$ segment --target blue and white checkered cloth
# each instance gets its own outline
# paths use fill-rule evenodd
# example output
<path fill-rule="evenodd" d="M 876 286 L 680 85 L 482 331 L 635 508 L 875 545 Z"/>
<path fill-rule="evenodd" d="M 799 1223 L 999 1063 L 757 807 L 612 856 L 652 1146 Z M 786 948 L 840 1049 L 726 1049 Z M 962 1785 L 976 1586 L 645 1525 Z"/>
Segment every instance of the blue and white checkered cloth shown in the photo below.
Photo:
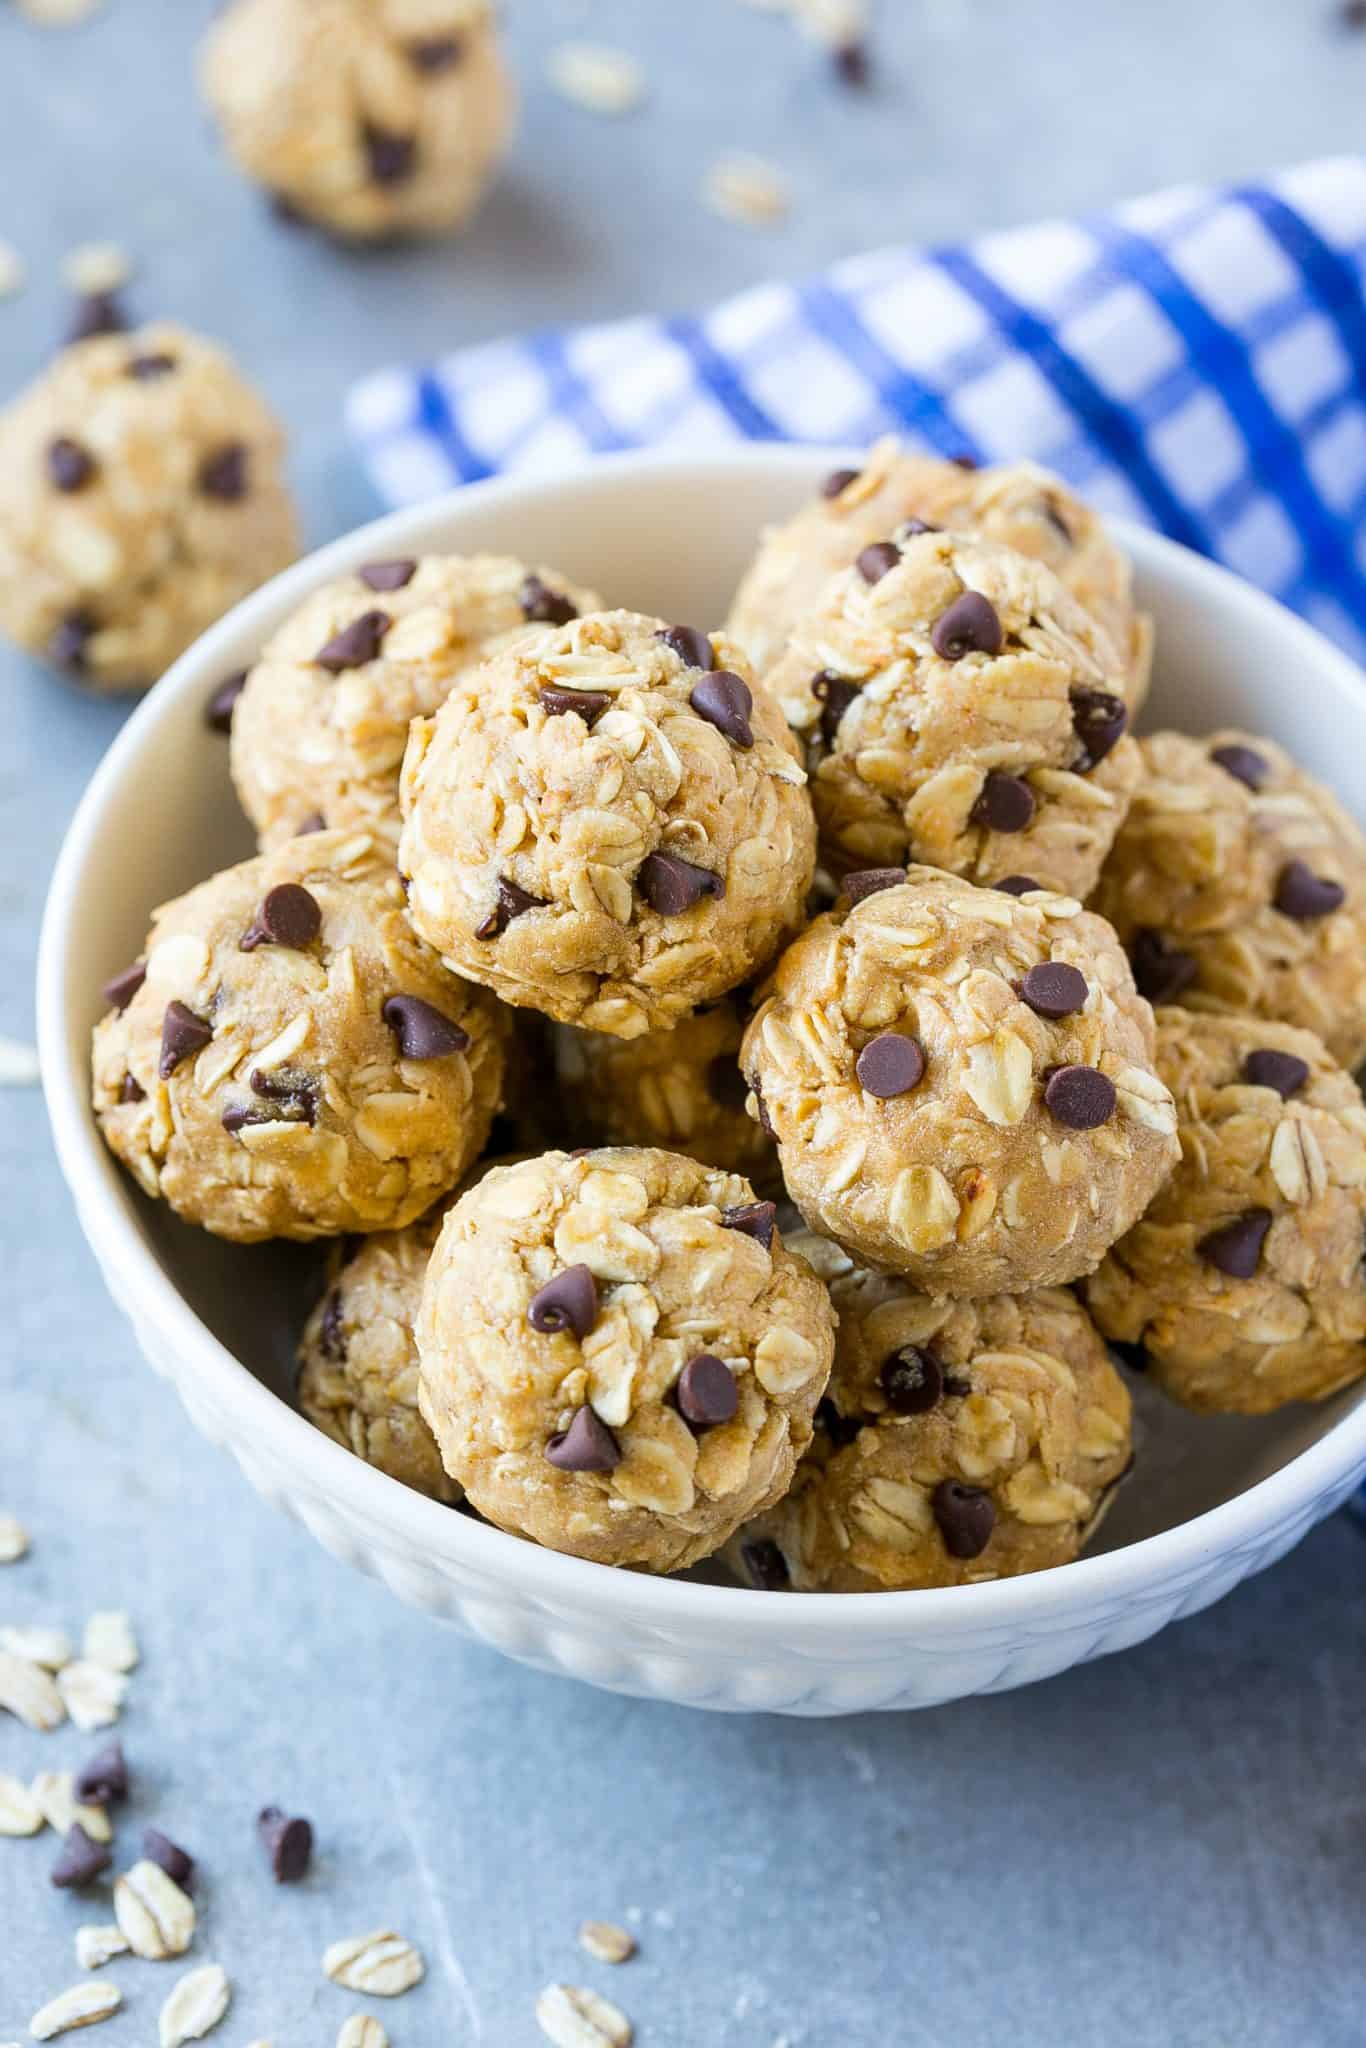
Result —
<path fill-rule="evenodd" d="M 1048 222 L 929 252 L 901 247 L 855 257 L 806 282 L 764 284 L 699 315 L 632 319 L 524 336 L 459 350 L 435 364 L 378 371 L 351 393 L 347 423 L 381 497 L 403 505 L 499 472 L 565 470 L 592 453 L 648 446 L 695 450 L 743 439 L 860 444 L 893 429 L 924 449 L 989 461 L 1031 457 L 1055 469 L 1099 508 L 1150 523 L 1262 585 L 1358 654 L 1366 653 L 1366 157 L 1312 163 L 1242 187 L 1174 189 L 1082 220 Z"/>

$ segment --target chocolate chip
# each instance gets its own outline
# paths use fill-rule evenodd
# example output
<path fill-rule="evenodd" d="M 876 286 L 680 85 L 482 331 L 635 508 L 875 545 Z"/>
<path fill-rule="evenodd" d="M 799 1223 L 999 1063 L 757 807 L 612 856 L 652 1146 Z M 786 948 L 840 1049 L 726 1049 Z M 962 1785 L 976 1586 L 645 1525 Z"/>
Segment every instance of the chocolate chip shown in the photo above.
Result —
<path fill-rule="evenodd" d="M 126 374 L 137 382 L 152 382 L 173 373 L 177 366 L 176 358 L 168 354 L 154 352 L 132 356 L 127 365 Z"/>
<path fill-rule="evenodd" d="M 98 628 L 94 615 L 86 609 L 79 609 L 65 615 L 54 629 L 47 643 L 48 658 L 56 665 L 78 675 L 85 672 L 89 642 Z"/>
<path fill-rule="evenodd" d="M 817 1405 L 815 1420 L 819 1427 L 823 1429 L 836 1449 L 845 1448 L 859 1436 L 864 1426 L 864 1420 L 856 1416 L 845 1417 L 830 1398 L 824 1396 Z"/>
<path fill-rule="evenodd" d="M 995 1510 L 989 1493 L 956 1480 L 946 1479 L 937 1484 L 932 1497 L 932 1510 L 946 1548 L 951 1556 L 963 1560 L 973 1559 L 983 1552 L 990 1541 L 995 1521 Z"/>
<path fill-rule="evenodd" d="M 754 740 L 750 719 L 753 706 L 752 692 L 740 676 L 724 669 L 703 676 L 691 692 L 689 700 L 694 711 L 743 751 L 752 748 Z"/>
<path fill-rule="evenodd" d="M 534 908 L 546 906 L 546 900 L 534 896 L 505 877 L 500 877 L 497 884 L 497 906 L 476 929 L 475 936 L 481 940 L 488 940 L 501 934 L 511 922 Z"/>
<path fill-rule="evenodd" d="M 661 916 L 674 916 L 687 911 L 707 896 L 719 899 L 725 895 L 725 883 L 721 875 L 671 854 L 655 852 L 647 856 L 638 870 L 637 882 L 647 902 Z"/>
<path fill-rule="evenodd" d="M 415 172 L 417 157 L 417 137 L 387 130 L 372 122 L 364 122 L 362 129 L 362 138 L 371 180 L 375 185 L 386 188 L 406 183 Z"/>
<path fill-rule="evenodd" d="M 1199 1255 L 1229 1278 L 1248 1279 L 1254 1276 L 1259 1264 L 1263 1244 L 1272 1222 L 1271 1211 L 1257 1207 L 1201 1238 L 1196 1248 Z"/>
<path fill-rule="evenodd" d="M 464 55 L 464 42 L 457 34 L 416 39 L 406 46 L 409 60 L 418 72 L 425 75 L 437 75 L 459 65 Z"/>
<path fill-rule="evenodd" d="M 141 988 L 146 978 L 146 962 L 139 958 L 103 985 L 102 994 L 106 1002 L 120 1014 L 126 1009 Z"/>
<path fill-rule="evenodd" d="M 879 1383 L 891 1409 L 897 1414 L 911 1416 L 929 1412 L 937 1405 L 944 1391 L 944 1373 L 939 1361 L 927 1350 L 908 1344 L 891 1353 L 879 1369 Z"/>
<path fill-rule="evenodd" d="M 1179 949 L 1159 931 L 1145 927 L 1136 932 L 1130 948 L 1130 959 L 1138 992 L 1154 1005 L 1172 1002 L 1196 980 L 1199 965 L 1195 957 Z"/>
<path fill-rule="evenodd" d="M 78 299 L 65 339 L 68 344 L 74 344 L 93 338 L 126 332 L 130 323 L 115 293 L 106 291 L 84 295 Z"/>
<path fill-rule="evenodd" d="M 54 439 L 47 448 L 47 466 L 49 477 L 55 489 L 66 494 L 78 492 L 91 482 L 96 472 L 95 460 L 80 443 L 69 437 L 62 436 Z"/>
<path fill-rule="evenodd" d="M 446 1057 L 466 1050 L 471 1042 L 468 1033 L 434 1006 L 413 995 L 395 994 L 384 1000 L 381 1013 L 384 1021 L 396 1035 L 400 1057 L 419 1061 Z"/>
<path fill-rule="evenodd" d="M 210 1043 L 213 1035 L 212 1025 L 194 1013 L 180 1000 L 172 1000 L 164 1014 L 158 1069 L 159 1078 L 168 1079 L 185 1058 L 197 1053 Z"/>
<path fill-rule="evenodd" d="M 1264 756 L 1251 747 L 1236 743 L 1230 743 L 1211 749 L 1210 758 L 1231 776 L 1255 792 L 1262 787 L 1270 772 L 1270 764 Z"/>
<path fill-rule="evenodd" d="M 1074 966 L 1061 962 L 1052 961 L 1038 964 L 1029 969 L 1019 987 L 1020 998 L 1039 1016 L 1056 1020 L 1083 1010 L 1090 992 L 1085 977 Z"/>
<path fill-rule="evenodd" d="M 605 1472 L 613 1470 L 621 1461 L 622 1454 L 616 1438 L 591 1407 L 585 1404 L 577 1410 L 566 1430 L 551 1437 L 545 1448 L 545 1459 L 555 1467 L 572 1472 Z"/>
<path fill-rule="evenodd" d="M 766 1249 L 771 1249 L 776 1218 L 776 1205 L 771 1201 L 758 1201 L 723 1209 L 720 1219 L 724 1228 L 738 1231 L 756 1240 Z"/>
<path fill-rule="evenodd" d="M 344 1302 L 341 1288 L 334 1287 L 329 1290 L 320 1319 L 319 1340 L 325 1357 L 335 1363 L 343 1363 L 348 1355 L 344 1324 Z"/>
<path fill-rule="evenodd" d="M 865 1092 L 881 1099 L 897 1097 L 914 1089 L 923 1077 L 926 1065 L 925 1056 L 920 1044 L 912 1037 L 894 1032 L 886 1032 L 874 1038 L 863 1047 L 856 1060 L 856 1074 Z"/>
<path fill-rule="evenodd" d="M 252 924 L 239 941 L 239 951 L 250 952 L 263 945 L 272 944 L 293 950 L 303 950 L 317 939 L 321 929 L 322 915 L 317 899 L 301 884 L 285 883 L 270 888 L 259 907 Z"/>
<path fill-rule="evenodd" d="M 326 829 L 326 822 L 321 812 L 315 812 L 308 815 L 298 826 L 294 836 L 310 836 Z"/>
<path fill-rule="evenodd" d="M 109 1846 L 93 1841 L 80 1823 L 74 1823 L 66 1833 L 61 1851 L 50 1872 L 50 1881 L 54 1887 L 80 1889 L 90 1884 L 112 1865 L 113 1853 Z"/>
<path fill-rule="evenodd" d="M 549 717 L 576 713 L 590 729 L 608 708 L 611 702 L 610 694 L 603 692 L 587 691 L 552 685 L 540 688 L 539 701 Z"/>
<path fill-rule="evenodd" d="M 1246 1056 L 1241 1077 L 1249 1085 L 1273 1089 L 1286 1101 L 1298 1092 L 1308 1079 L 1310 1070 L 1308 1063 L 1297 1056 L 1278 1050 L 1266 1048 L 1254 1050 Z"/>
<path fill-rule="evenodd" d="M 357 572 L 359 578 L 368 588 L 378 593 L 389 593 L 405 588 L 413 578 L 418 565 L 416 560 L 405 558 L 372 562 L 362 565 Z"/>
<path fill-rule="evenodd" d="M 335 675 L 355 667 L 366 665 L 377 657 L 384 639 L 392 624 L 391 616 L 382 610 L 372 609 L 362 613 L 330 638 L 313 656 L 314 663 Z"/>
<path fill-rule="evenodd" d="M 78 1802 L 104 1806 L 120 1802 L 126 1798 L 130 1785 L 125 1755 L 120 1742 L 115 1738 L 98 1750 L 74 1776 L 73 1787 Z"/>
<path fill-rule="evenodd" d="M 833 747 L 840 724 L 849 707 L 860 693 L 860 685 L 831 671 L 819 671 L 811 680 L 812 693 L 822 705 L 820 731 L 827 747 Z"/>
<path fill-rule="evenodd" d="M 841 885 L 841 894 L 854 906 L 868 897 L 904 883 L 906 879 L 905 868 L 890 867 L 856 871 L 846 876 Z"/>
<path fill-rule="evenodd" d="M 220 1122 L 225 1132 L 235 1136 L 245 1127 L 283 1121 L 275 1111 L 263 1109 L 249 1104 L 229 1104 L 221 1113 Z"/>
<path fill-rule="evenodd" d="M 205 723 L 213 730 L 223 734 L 230 733 L 235 706 L 245 687 L 249 671 L 240 670 L 225 677 L 211 695 L 205 707 Z"/>
<path fill-rule="evenodd" d="M 309 1868 L 313 1846 L 313 1829 L 306 1818 L 287 1816 L 279 1807 L 267 1806 L 257 1816 L 257 1830 L 276 1883 L 296 1882 L 303 1878 Z"/>
<path fill-rule="evenodd" d="M 1041 886 L 1034 878 L 1023 875 L 1010 875 L 989 885 L 999 892 L 1018 897 L 1037 891 Z"/>
<path fill-rule="evenodd" d="M 833 499 L 841 495 L 861 474 L 860 470 L 849 468 L 838 468 L 827 475 L 821 487 L 821 495 L 827 499 Z"/>
<path fill-rule="evenodd" d="M 897 529 L 897 538 L 899 542 L 926 534 L 938 533 L 944 529 L 939 526 L 914 516 L 907 516 Z"/>
<path fill-rule="evenodd" d="M 684 625 L 676 625 L 660 631 L 656 637 L 673 651 L 686 666 L 710 672 L 715 666 L 715 656 L 711 639 L 699 629 Z"/>
<path fill-rule="evenodd" d="M 950 456 L 948 460 L 956 467 L 966 472 L 977 472 L 981 466 L 977 458 L 970 454 L 961 452 Z"/>
<path fill-rule="evenodd" d="M 841 82 L 857 90 L 866 89 L 870 81 L 871 67 L 866 44 L 856 39 L 836 44 L 831 53 L 831 60 L 837 76 Z"/>
<path fill-rule="evenodd" d="M 768 1538 L 761 1538 L 742 1544 L 741 1559 L 753 1586 L 758 1590 L 775 1591 L 786 1590 L 790 1583 L 790 1574 L 783 1554 L 776 1542 Z"/>
<path fill-rule="evenodd" d="M 145 1091 L 131 1073 L 125 1073 L 120 1085 L 118 1099 L 120 1104 L 133 1104 L 145 1100 Z"/>
<path fill-rule="evenodd" d="M 733 1419 L 738 1409 L 738 1394 L 734 1375 L 721 1358 L 703 1352 L 689 1360 L 683 1367 L 676 1385 L 676 1397 L 679 1410 L 685 1420 L 699 1430 L 723 1424 Z"/>
<path fill-rule="evenodd" d="M 144 1857 L 156 1864 L 181 1888 L 188 1891 L 193 1888 L 195 1861 L 186 1851 L 155 1827 L 147 1827 L 143 1833 L 142 1844 Z"/>
<path fill-rule="evenodd" d="M 1317 876 L 1302 859 L 1293 859 L 1282 869 L 1277 880 L 1274 897 L 1275 907 L 1284 914 L 1298 920 L 1309 920 L 1330 914 L 1340 908 L 1345 899 L 1345 890 L 1341 884 L 1325 877 Z"/>
<path fill-rule="evenodd" d="M 1128 708 L 1120 698 L 1094 688 L 1075 688 L 1070 693 L 1073 727 L 1083 751 L 1072 765 L 1074 773 L 1087 774 L 1110 753 L 1128 727 Z"/>
<path fill-rule="evenodd" d="M 746 1082 L 733 1055 L 721 1054 L 710 1060 L 707 1069 L 707 1090 L 712 1099 L 719 1107 L 732 1112 L 743 1112 L 745 1100 L 748 1091 Z"/>
<path fill-rule="evenodd" d="M 295 1113 L 294 1121 L 301 1119 L 312 1128 L 316 1123 L 318 1096 L 317 1087 L 309 1079 L 270 1072 L 257 1068 L 251 1071 L 249 1078 L 251 1087 L 255 1093 Z"/>
<path fill-rule="evenodd" d="M 524 579 L 519 592 L 519 602 L 524 618 L 531 622 L 564 625 L 578 616 L 577 608 L 569 596 L 550 587 L 538 575 L 531 573 Z"/>
<path fill-rule="evenodd" d="M 956 662 L 971 653 L 981 653 L 993 658 L 999 653 L 1003 642 L 1003 632 L 999 615 L 989 599 L 977 591 L 964 590 L 933 623 L 930 638 L 935 651 L 945 661 Z"/>
<path fill-rule="evenodd" d="M 891 540 L 869 544 L 862 549 L 856 560 L 856 566 L 860 575 L 869 586 L 875 585 L 899 565 L 901 558 L 900 549 Z"/>
<path fill-rule="evenodd" d="M 758 1121 L 766 1135 L 777 1142 L 777 1134 L 766 1105 L 757 1075 L 749 1078 L 749 1088 L 755 1098 Z"/>
<path fill-rule="evenodd" d="M 972 822 L 993 831 L 1004 833 L 1013 833 L 1026 829 L 1035 815 L 1036 801 L 1030 785 L 1020 778 L 1000 771 L 990 771 L 986 777 L 970 815 Z"/>
<path fill-rule="evenodd" d="M 200 467 L 197 481 L 201 494 L 225 503 L 240 502 L 247 494 L 248 452 L 244 443 L 230 443 L 206 458 Z"/>
<path fill-rule="evenodd" d="M 552 1334 L 568 1330 L 581 1340 L 594 1329 L 598 1313 L 598 1293 L 595 1279 L 587 1265 L 576 1264 L 559 1273 L 534 1294 L 528 1308 L 528 1321 L 539 1333 Z"/>
<path fill-rule="evenodd" d="M 1068 1128 L 1082 1130 L 1098 1128 L 1114 1114 L 1117 1098 L 1113 1082 L 1096 1068 L 1081 1064 L 1056 1067 L 1045 1082 L 1044 1101 L 1056 1120 Z"/>

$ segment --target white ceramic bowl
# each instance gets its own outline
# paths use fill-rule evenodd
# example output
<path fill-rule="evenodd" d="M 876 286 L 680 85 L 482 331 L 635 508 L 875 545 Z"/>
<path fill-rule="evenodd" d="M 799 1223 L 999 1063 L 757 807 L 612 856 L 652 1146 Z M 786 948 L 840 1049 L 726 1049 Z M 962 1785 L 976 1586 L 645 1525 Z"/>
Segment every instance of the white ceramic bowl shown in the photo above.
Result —
<path fill-rule="evenodd" d="M 399 1596 L 523 1661 L 619 1691 L 722 1709 L 822 1714 L 922 1705 L 1025 1683 L 1141 1641 L 1278 1559 L 1366 1473 L 1366 1398 L 1350 1396 L 1260 1420 L 1187 1418 L 1138 1386 L 1143 1449 L 1096 1553 L 1065 1569 L 966 1588 L 856 1596 L 790 1596 L 615 1571 L 525 1544 L 402 1488 L 314 1431 L 288 1403 L 292 1341 L 312 1276 L 291 1247 L 234 1248 L 188 1228 L 138 1194 L 101 1144 L 88 1107 L 88 1044 L 103 980 L 140 949 L 150 907 L 253 849 L 229 785 L 225 742 L 203 726 L 202 706 L 221 676 L 246 664 L 284 615 L 320 582 L 364 560 L 436 550 L 494 549 L 552 563 L 625 604 L 706 625 L 719 621 L 760 526 L 792 510 L 838 457 L 830 453 L 757 447 L 695 461 L 616 457 L 562 481 L 493 482 L 382 521 L 306 560 L 240 606 L 188 652 L 136 712 L 91 781 L 57 864 L 43 930 L 39 974 L 39 1048 L 57 1148 L 86 1235 L 151 1364 L 174 1383 L 195 1425 L 229 1450 L 260 1492 L 301 1519 L 330 1553 L 382 1579 Z M 1366 816 L 1366 689 L 1359 671 L 1310 629 L 1246 586 L 1176 546 L 1134 529 L 1124 534 L 1157 625 L 1157 678 L 1149 720 L 1199 731 L 1235 720 L 1280 738 Z"/>

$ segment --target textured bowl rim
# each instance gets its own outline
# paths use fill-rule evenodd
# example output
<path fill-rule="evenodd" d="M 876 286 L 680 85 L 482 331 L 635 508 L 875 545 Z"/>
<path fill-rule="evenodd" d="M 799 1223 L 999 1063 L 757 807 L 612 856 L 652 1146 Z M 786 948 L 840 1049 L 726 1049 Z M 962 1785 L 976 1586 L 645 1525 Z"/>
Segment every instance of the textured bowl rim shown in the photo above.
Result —
<path fill-rule="evenodd" d="M 319 1431 L 254 1376 L 194 1314 L 141 1238 L 120 1197 L 118 1171 L 89 1114 L 85 1045 L 67 1046 L 66 993 L 71 923 L 105 813 L 172 703 L 207 692 L 252 626 L 362 560 L 421 550 L 434 524 L 555 497 L 582 502 L 623 478 L 725 481 L 768 474 L 789 486 L 843 460 L 858 463 L 860 450 L 758 445 L 694 456 L 635 451 L 595 459 L 573 473 L 495 478 L 383 516 L 303 558 L 234 608 L 181 656 L 132 714 L 96 768 L 68 829 L 50 882 L 37 967 L 37 1031 L 43 1082 L 57 1153 L 83 1229 L 102 1268 L 121 1274 L 125 1307 L 136 1327 L 146 1321 L 192 1368 L 212 1406 L 232 1418 L 232 1435 L 256 1441 L 266 1461 L 316 1496 L 389 1531 L 409 1549 L 549 1609 L 588 1610 L 649 1626 L 751 1633 L 755 1652 L 819 1638 L 865 1646 L 869 1639 L 1028 1628 L 1078 1609 L 1127 1600 L 1254 1541 L 1346 1482 L 1366 1461 L 1366 1400 L 1279 1470 L 1190 1520 L 1116 1550 L 1041 1572 L 951 1588 L 791 1597 L 619 1570 L 534 1545 L 454 1512 L 375 1470 Z M 1310 626 L 1221 567 L 1140 526 L 1111 522 L 1145 577 L 1179 587 L 1247 635 L 1273 634 L 1296 655 L 1309 687 L 1341 698 L 1344 727 L 1366 722 L 1366 681 L 1355 664 Z"/>

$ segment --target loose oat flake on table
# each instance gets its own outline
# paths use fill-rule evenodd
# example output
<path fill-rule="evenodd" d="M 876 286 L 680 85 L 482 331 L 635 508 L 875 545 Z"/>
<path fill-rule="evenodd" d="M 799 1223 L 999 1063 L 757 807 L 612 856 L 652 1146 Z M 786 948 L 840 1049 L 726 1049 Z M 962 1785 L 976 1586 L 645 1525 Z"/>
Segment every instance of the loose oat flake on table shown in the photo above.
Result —
<path fill-rule="evenodd" d="M 159 2048 L 182 2048 L 182 2044 L 203 2038 L 219 2024 L 227 2013 L 231 2000 L 231 1987 L 225 1971 L 216 1963 L 189 1972 L 178 1981 L 162 2005 L 158 2022 Z"/>
<path fill-rule="evenodd" d="M 578 1935 L 579 1945 L 598 1961 L 611 1965 L 623 1964 L 635 1955 L 637 1948 L 635 1937 L 627 1930 L 614 1923 L 590 1920 L 581 1925 Z"/>
<path fill-rule="evenodd" d="M 76 1957 L 80 1967 L 89 1970 L 99 1969 L 114 1959 L 130 1952 L 130 1946 L 121 1929 L 116 1924 L 89 1924 L 78 1929 L 75 1938 Z"/>
<path fill-rule="evenodd" d="M 97 1803 L 83 1802 L 77 1797 L 73 1775 L 70 1771 L 49 1771 L 38 1774 L 31 1783 L 31 1795 L 47 1824 L 64 1837 L 73 1826 L 80 1825 L 93 1842 L 106 1843 L 112 1840 L 112 1828 L 103 1806 Z"/>
<path fill-rule="evenodd" d="M 336 2048 L 389 2048 L 389 2039 L 382 2025 L 371 2015 L 364 2013 L 356 2013 L 349 2016 L 342 2024 L 337 2037 Z"/>
<path fill-rule="evenodd" d="M 326 1949 L 322 1961 L 323 1973 L 340 1986 L 366 1994 L 390 1997 L 402 1994 L 421 1982 L 425 1974 L 425 1963 L 419 1951 L 401 1935 L 389 1930 L 378 1930 L 367 1935 L 340 1940 Z"/>
<path fill-rule="evenodd" d="M 36 1086 L 42 1077 L 37 1049 L 29 1043 L 0 1035 L 0 1087 L 22 1088 Z"/>
<path fill-rule="evenodd" d="M 82 1730 L 92 1732 L 114 1724 L 118 1719 L 127 1696 L 128 1682 L 122 1670 L 109 1669 L 106 1665 L 81 1658 L 66 1664 L 57 1674 L 56 1683 L 71 1719 Z"/>
<path fill-rule="evenodd" d="M 185 1953 L 193 1940 L 196 1924 L 195 1907 L 183 1890 L 156 1863 L 144 1858 L 114 1882 L 114 1906 L 116 1918 L 134 1953 L 148 1960 L 166 1960 Z"/>
<path fill-rule="evenodd" d="M 535 2012 L 541 2031 L 558 2048 L 630 2048 L 634 2038 L 633 2024 L 618 2007 L 589 1988 L 556 1982 L 546 1987 L 538 1997 Z"/>
<path fill-rule="evenodd" d="M 643 69 L 626 52 L 603 45 L 569 41 L 556 47 L 551 53 L 547 71 L 552 85 L 562 97 L 586 111 L 611 116 L 623 115 L 642 105 L 647 93 Z"/>
<path fill-rule="evenodd" d="M 47 1732 L 61 1725 L 66 1720 L 67 1708 L 53 1678 L 40 1666 L 11 1652 L 0 1650 L 0 1706 L 35 1730 Z"/>
<path fill-rule="evenodd" d="M 28 1837 L 40 1832 L 46 1823 L 46 1817 L 41 1806 L 21 1780 L 9 1774 L 0 1774 L 0 1835 L 15 1837 Z"/>
<path fill-rule="evenodd" d="M 28 1532 L 21 1522 L 12 1515 L 0 1513 L 0 1565 L 17 1562 L 27 1554 L 31 1543 Z"/>
<path fill-rule="evenodd" d="M 105 1982 L 79 1984 L 60 1994 L 34 2014 L 30 2022 L 30 2033 L 35 2040 L 46 2041 L 70 2031 L 97 2023 L 110 2017 L 122 2006 L 122 1994 L 117 1985 Z"/>
<path fill-rule="evenodd" d="M 116 1673 L 130 1673 L 139 1663 L 139 1649 L 129 1616 L 121 1609 L 94 1612 L 87 1621 L 83 1635 L 83 1656 L 88 1662 Z"/>
<path fill-rule="evenodd" d="M 731 153 L 718 158 L 708 170 L 703 187 L 703 198 L 712 211 L 731 221 L 750 226 L 772 226 L 785 217 L 790 208 L 790 190 L 781 172 L 762 158 L 744 153 Z"/>
<path fill-rule="evenodd" d="M 0 1649 L 10 1652 L 55 1673 L 72 1660 L 72 1648 L 69 1638 L 59 1629 L 40 1626 L 14 1627 L 0 1628 Z"/>

